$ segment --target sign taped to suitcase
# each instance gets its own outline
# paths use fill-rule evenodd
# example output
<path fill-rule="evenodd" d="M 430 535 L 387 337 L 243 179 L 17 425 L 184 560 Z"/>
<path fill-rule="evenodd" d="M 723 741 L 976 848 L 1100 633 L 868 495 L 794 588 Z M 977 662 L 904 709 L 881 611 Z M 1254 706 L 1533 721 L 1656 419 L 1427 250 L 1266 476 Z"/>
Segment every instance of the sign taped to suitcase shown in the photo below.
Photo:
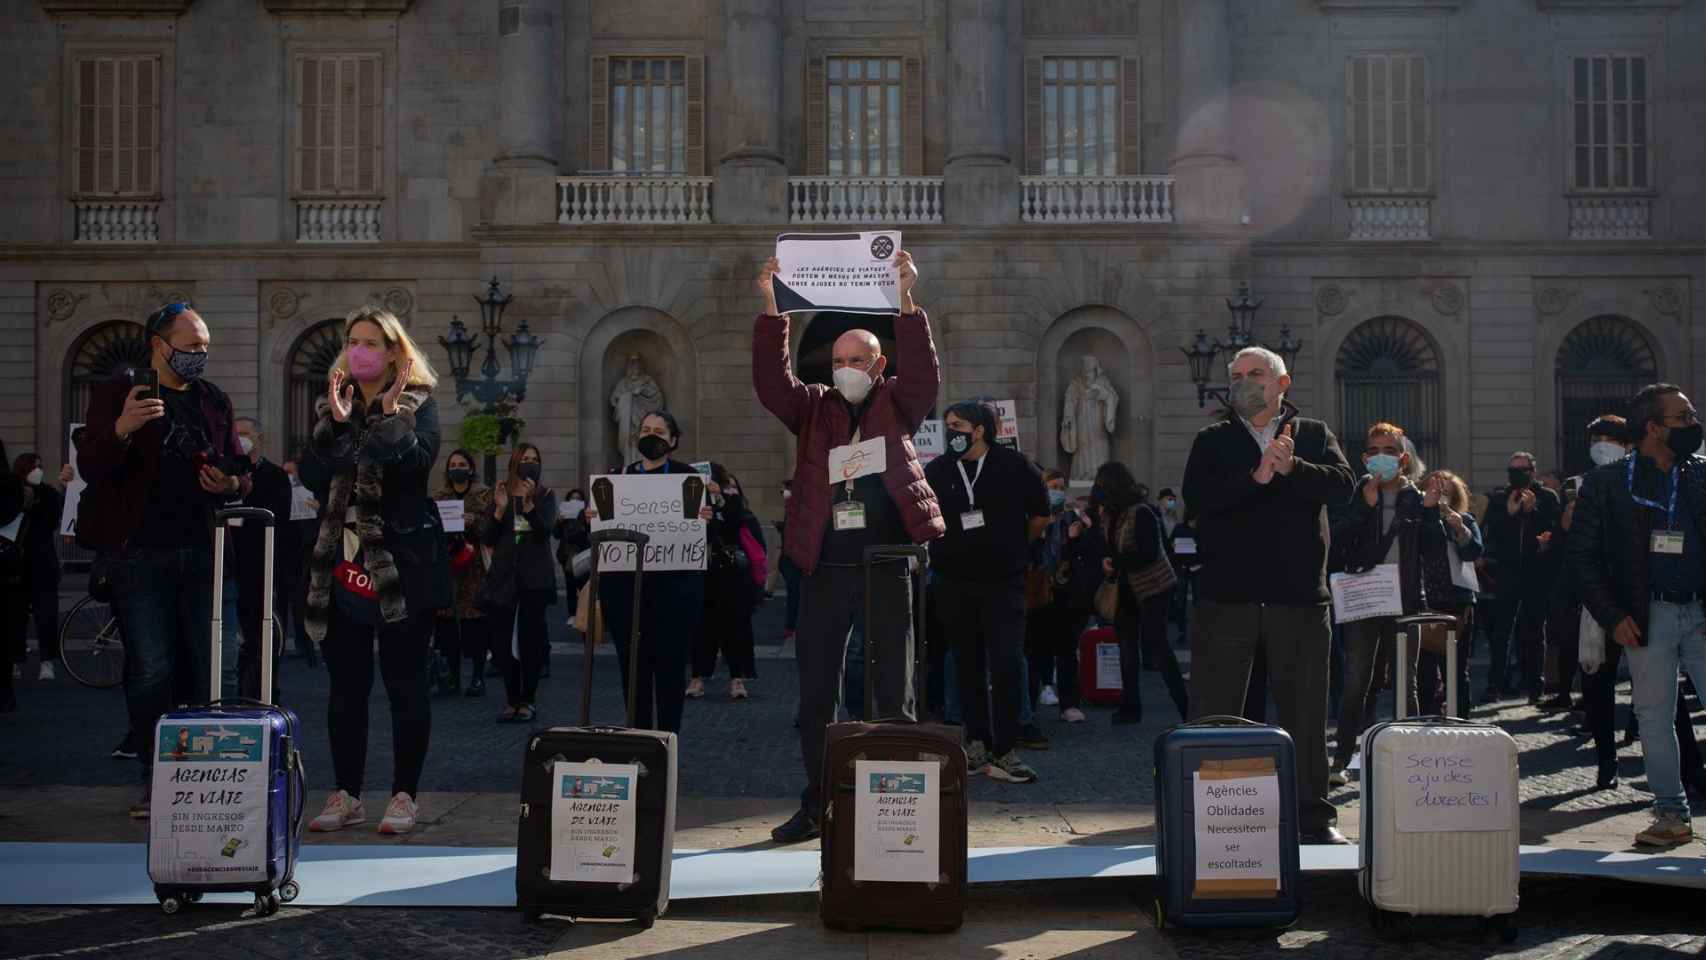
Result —
<path fill-rule="evenodd" d="M 549 879 L 554 882 L 598 882 L 624 884 L 634 882 L 636 819 L 639 767 L 633 764 L 576 763 L 560 761 L 553 763 L 552 824 Z"/>
<path fill-rule="evenodd" d="M 856 765 L 854 878 L 856 882 L 879 881 L 935 883 L 940 877 L 940 762 L 857 760 Z"/>
<path fill-rule="evenodd" d="M 1204 760 L 1193 774 L 1195 852 L 1196 868 L 1193 896 L 1208 899 L 1271 898 L 1279 896 L 1281 884 L 1280 845 L 1280 786 L 1274 757 L 1264 756 L 1245 759 Z"/>

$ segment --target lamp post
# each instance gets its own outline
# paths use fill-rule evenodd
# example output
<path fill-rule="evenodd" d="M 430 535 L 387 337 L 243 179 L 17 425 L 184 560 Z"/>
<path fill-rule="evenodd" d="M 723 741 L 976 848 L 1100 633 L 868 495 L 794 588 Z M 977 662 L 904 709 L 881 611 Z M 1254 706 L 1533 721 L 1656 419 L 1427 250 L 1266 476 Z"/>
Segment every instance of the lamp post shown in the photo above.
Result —
<path fill-rule="evenodd" d="M 524 317 L 515 333 L 502 341 L 510 355 L 511 378 L 501 379 L 497 349 L 500 342 L 503 313 L 514 297 L 503 292 L 495 275 L 488 285 L 485 297 L 473 297 L 481 310 L 482 330 L 472 336 L 461 320 L 453 315 L 448 335 L 439 338 L 448 355 L 459 401 L 469 395 L 480 403 L 485 414 L 498 417 L 500 445 L 508 442 L 517 420 L 509 415 L 525 397 L 527 382 L 544 339 L 532 334 Z M 486 338 L 485 353 L 478 380 L 469 376 L 475 354 L 480 351 L 480 336 Z M 496 483 L 496 456 L 489 452 L 485 457 L 484 473 L 487 484 Z"/>
<path fill-rule="evenodd" d="M 1224 353 L 1227 362 L 1240 351 L 1256 343 L 1253 333 L 1255 316 L 1264 302 L 1260 300 L 1251 302 L 1248 283 L 1240 283 L 1237 302 L 1227 297 L 1226 304 L 1231 317 L 1225 342 L 1210 337 L 1201 329 L 1188 346 L 1180 349 L 1187 359 L 1192 380 L 1197 389 L 1199 408 L 1205 407 L 1208 398 L 1213 397 L 1224 407 L 1230 407 L 1228 386 L 1209 386 L 1217 359 Z M 1281 356 L 1290 371 L 1303 346 L 1302 339 L 1294 337 L 1288 325 L 1282 325 L 1279 341 L 1266 347 Z"/>

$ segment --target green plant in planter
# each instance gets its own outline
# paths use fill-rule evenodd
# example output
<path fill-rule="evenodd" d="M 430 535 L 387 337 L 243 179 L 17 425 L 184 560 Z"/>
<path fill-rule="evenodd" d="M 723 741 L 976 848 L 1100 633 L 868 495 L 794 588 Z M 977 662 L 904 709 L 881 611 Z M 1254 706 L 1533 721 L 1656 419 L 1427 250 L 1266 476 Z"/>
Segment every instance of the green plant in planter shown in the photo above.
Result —
<path fill-rule="evenodd" d="M 482 413 L 470 413 L 464 417 L 460 428 L 459 439 L 460 446 L 478 456 L 493 456 L 503 451 L 501 440 L 502 430 L 497 415 Z"/>

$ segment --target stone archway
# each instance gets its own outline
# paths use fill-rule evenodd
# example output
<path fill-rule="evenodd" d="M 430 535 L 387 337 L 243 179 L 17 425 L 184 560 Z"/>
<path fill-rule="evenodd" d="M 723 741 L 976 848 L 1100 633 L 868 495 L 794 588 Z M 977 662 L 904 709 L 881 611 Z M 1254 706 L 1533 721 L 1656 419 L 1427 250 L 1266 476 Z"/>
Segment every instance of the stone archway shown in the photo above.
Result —
<path fill-rule="evenodd" d="M 1094 356 L 1119 395 L 1115 429 L 1111 438 L 1110 458 L 1126 463 L 1140 480 L 1164 487 L 1171 478 L 1154 477 L 1157 466 L 1154 414 L 1155 355 L 1148 331 L 1125 312 L 1107 305 L 1077 307 L 1056 319 L 1046 331 L 1039 346 L 1036 444 L 1027 444 L 1028 453 L 1046 467 L 1057 467 L 1071 476 L 1072 458 L 1061 448 L 1059 431 L 1064 394 L 1081 369 L 1083 356 Z"/>
<path fill-rule="evenodd" d="M 612 418 L 611 393 L 624 376 L 628 357 L 638 355 L 646 371 L 662 389 L 665 405 L 675 416 L 683 432 L 682 444 L 675 457 L 684 460 L 697 459 L 699 417 L 696 349 L 686 330 L 674 317 L 650 307 L 634 306 L 619 308 L 598 321 L 582 343 L 578 365 L 578 429 L 576 476 L 581 480 L 618 464 L 618 426 Z"/>

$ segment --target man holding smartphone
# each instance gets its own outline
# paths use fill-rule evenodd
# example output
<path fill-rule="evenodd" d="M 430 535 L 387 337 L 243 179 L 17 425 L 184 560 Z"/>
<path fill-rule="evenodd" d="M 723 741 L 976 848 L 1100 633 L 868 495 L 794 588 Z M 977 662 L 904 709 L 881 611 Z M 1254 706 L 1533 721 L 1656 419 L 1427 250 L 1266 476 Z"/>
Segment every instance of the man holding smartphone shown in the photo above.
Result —
<path fill-rule="evenodd" d="M 149 315 L 144 329 L 151 364 L 147 370 L 129 372 L 94 391 L 86 419 L 85 442 L 79 445 L 77 466 L 88 484 L 80 506 L 78 541 L 109 560 L 115 609 L 124 624 L 127 653 L 125 688 L 132 732 L 151 739 L 158 717 L 171 706 L 175 675 L 189 671 L 181 686 L 199 695 L 207 689 L 210 664 L 208 631 L 212 615 L 212 512 L 223 503 L 248 493 L 248 461 L 241 454 L 230 398 L 203 377 L 211 339 L 207 325 L 187 303 L 171 303 Z M 148 818 L 151 742 L 140 748 L 143 788 L 140 801 L 129 808 L 132 818 Z"/>

